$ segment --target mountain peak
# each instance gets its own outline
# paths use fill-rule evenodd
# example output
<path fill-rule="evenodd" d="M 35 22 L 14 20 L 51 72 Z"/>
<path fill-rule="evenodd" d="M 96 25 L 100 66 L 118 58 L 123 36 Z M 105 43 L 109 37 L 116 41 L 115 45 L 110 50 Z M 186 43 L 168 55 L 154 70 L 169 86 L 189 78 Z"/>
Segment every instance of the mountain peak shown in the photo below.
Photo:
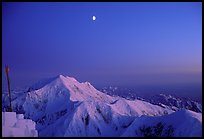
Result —
<path fill-rule="evenodd" d="M 37 82 L 31 85 L 28 89 L 29 92 L 35 90 L 37 90 L 52 82 L 56 80 L 60 80 L 64 82 L 69 82 L 70 84 L 70 82 L 74 83 L 78 82 L 75 78 L 63 75 L 64 74 L 60 74 L 51 78 L 47 78 L 40 80 Z"/>
<path fill-rule="evenodd" d="M 63 80 L 64 81 L 68 81 L 66 80 L 71 81 L 77 82 L 76 81 L 78 82 L 74 77 L 66 76 L 62 74 L 60 74 L 56 76 L 58 77 L 56 78 Z"/>
<path fill-rule="evenodd" d="M 64 78 L 65 76 L 61 74 L 59 74 L 58 77 L 60 78 Z"/>
<path fill-rule="evenodd" d="M 63 75 L 61 74 L 57 76 L 59 78 L 57 79 L 64 80 L 67 78 Z"/>

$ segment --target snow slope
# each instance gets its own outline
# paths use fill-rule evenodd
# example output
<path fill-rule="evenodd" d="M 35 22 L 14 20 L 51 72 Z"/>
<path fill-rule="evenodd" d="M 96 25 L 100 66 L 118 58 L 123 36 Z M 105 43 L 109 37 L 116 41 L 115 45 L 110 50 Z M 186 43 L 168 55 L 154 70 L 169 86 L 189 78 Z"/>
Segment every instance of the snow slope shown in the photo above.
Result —
<path fill-rule="evenodd" d="M 179 110 L 171 114 L 163 116 L 149 117 L 151 116 L 144 116 L 136 118 L 132 124 L 129 127 L 123 134 L 122 136 L 149 136 L 154 135 L 156 134 L 155 131 L 154 127 L 157 126 L 157 130 L 159 129 L 158 127 L 160 127 L 160 131 L 162 132 L 157 132 L 157 136 L 158 134 L 161 136 L 165 137 L 169 136 L 182 137 L 201 137 L 202 135 L 202 115 L 201 113 L 197 113 L 192 111 L 183 109 L 184 110 Z M 145 135 L 141 132 L 143 127 L 147 131 Z M 171 135 L 169 131 L 173 131 L 172 132 Z M 151 131 L 151 134 L 147 134 L 148 132 L 150 133 Z M 147 128 L 150 127 L 149 129 Z M 167 130 L 168 129 L 169 129 L 171 130 Z"/>
<path fill-rule="evenodd" d="M 24 112 L 26 118 L 30 118 L 36 122 L 36 127 L 39 132 L 39 136 L 59 136 L 57 137 L 66 136 L 121 136 L 125 132 L 135 119 L 143 115 L 146 115 L 151 117 L 156 116 L 160 116 L 170 114 L 174 112 L 174 111 L 168 108 L 164 108 L 141 100 L 136 100 L 132 101 L 117 96 L 115 97 L 107 95 L 99 91 L 92 86 L 89 82 L 85 82 L 81 83 L 75 79 L 67 76 L 59 75 L 59 76 L 37 84 L 30 92 L 23 93 L 16 98 L 12 103 L 17 111 L 20 110 Z M 5 106 L 9 106 L 6 103 Z"/>

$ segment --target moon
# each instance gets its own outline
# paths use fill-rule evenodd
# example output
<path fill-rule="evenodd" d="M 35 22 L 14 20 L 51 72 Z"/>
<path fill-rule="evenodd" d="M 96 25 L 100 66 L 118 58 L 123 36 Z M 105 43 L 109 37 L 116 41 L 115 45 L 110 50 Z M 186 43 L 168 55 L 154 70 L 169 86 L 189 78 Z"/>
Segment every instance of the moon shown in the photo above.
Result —
<path fill-rule="evenodd" d="M 94 16 L 92 18 L 94 22 L 96 20 L 96 16 Z"/>

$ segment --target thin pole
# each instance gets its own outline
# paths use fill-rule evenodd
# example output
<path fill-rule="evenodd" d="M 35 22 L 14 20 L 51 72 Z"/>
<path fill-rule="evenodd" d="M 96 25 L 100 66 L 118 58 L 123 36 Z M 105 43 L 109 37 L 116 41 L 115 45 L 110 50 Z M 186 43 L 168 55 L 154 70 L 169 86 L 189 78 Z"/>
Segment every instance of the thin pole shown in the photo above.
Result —
<path fill-rule="evenodd" d="M 11 98 L 10 87 L 10 83 L 8 74 L 9 70 L 8 66 L 6 66 L 6 74 L 8 85 L 8 94 L 10 105 L 10 112 L 12 112 Z"/>

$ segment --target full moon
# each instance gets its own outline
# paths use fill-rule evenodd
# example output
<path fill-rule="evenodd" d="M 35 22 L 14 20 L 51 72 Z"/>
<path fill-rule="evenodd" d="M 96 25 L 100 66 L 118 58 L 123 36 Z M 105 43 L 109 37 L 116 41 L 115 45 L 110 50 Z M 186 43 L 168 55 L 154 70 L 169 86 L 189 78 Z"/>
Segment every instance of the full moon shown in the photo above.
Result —
<path fill-rule="evenodd" d="M 96 16 L 94 16 L 92 17 L 93 21 L 96 20 Z"/>

